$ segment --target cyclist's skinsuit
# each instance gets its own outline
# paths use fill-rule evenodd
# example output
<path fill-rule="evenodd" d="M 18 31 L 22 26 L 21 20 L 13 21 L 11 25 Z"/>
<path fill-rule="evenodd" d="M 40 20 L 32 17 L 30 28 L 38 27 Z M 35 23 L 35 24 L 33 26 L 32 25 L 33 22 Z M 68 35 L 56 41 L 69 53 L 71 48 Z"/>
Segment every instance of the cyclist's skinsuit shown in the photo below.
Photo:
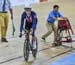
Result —
<path fill-rule="evenodd" d="M 31 11 L 31 14 L 29 18 L 26 14 L 26 12 L 23 12 L 21 18 L 21 19 L 20 32 L 22 32 L 24 23 L 25 23 L 25 29 L 29 31 L 30 31 L 31 27 L 33 31 L 32 35 L 34 36 L 35 34 L 35 32 L 37 24 L 37 16 L 35 12 L 33 11 Z"/>

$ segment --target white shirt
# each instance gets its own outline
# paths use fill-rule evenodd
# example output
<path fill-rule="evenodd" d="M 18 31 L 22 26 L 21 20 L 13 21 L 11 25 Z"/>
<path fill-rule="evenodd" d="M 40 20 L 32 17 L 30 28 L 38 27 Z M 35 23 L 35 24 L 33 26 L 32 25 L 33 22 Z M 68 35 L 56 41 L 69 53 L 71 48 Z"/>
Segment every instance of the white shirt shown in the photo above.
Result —
<path fill-rule="evenodd" d="M 7 12 L 12 8 L 11 5 L 10 0 L 6 0 L 5 9 L 6 13 Z M 0 0 L 0 12 L 2 12 L 3 8 L 3 6 L 4 0 Z"/>

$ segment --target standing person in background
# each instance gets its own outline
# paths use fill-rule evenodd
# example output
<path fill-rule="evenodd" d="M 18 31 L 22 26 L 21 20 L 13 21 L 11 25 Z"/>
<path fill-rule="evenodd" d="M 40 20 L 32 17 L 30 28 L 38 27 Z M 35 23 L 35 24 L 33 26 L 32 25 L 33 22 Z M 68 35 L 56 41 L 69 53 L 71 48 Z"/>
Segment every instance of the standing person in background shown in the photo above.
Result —
<path fill-rule="evenodd" d="M 59 6 L 58 5 L 54 5 L 53 8 L 53 10 L 49 13 L 46 25 L 48 30 L 48 31 L 44 36 L 43 34 L 42 38 L 44 41 L 46 37 L 47 38 L 52 32 L 53 30 L 54 32 L 54 41 L 53 46 L 56 46 L 57 44 L 57 40 L 56 42 L 57 38 L 56 40 L 57 36 L 57 28 L 55 24 L 55 21 L 59 19 L 57 18 L 61 18 L 66 19 L 68 18 L 62 16 L 60 12 L 57 10 L 59 10 Z"/>
<path fill-rule="evenodd" d="M 9 19 L 9 16 L 8 11 L 10 11 L 11 17 L 12 20 L 13 18 L 13 13 L 11 5 L 10 0 L 0 0 L 0 21 L 1 33 L 1 42 L 8 42 L 6 38 L 7 31 Z"/>

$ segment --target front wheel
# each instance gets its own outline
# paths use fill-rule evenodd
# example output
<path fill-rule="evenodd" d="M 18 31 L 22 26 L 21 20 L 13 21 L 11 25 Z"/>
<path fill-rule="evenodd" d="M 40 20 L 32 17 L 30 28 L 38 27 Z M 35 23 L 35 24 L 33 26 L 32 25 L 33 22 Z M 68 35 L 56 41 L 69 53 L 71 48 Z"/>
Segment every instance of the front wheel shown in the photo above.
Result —
<path fill-rule="evenodd" d="M 29 41 L 27 40 L 25 40 L 24 44 L 24 48 L 23 53 L 24 51 L 24 57 L 25 61 L 28 61 L 29 57 Z"/>
<path fill-rule="evenodd" d="M 38 42 L 36 36 L 33 40 L 32 38 L 32 53 L 34 58 L 36 58 L 36 57 L 38 50 Z"/>

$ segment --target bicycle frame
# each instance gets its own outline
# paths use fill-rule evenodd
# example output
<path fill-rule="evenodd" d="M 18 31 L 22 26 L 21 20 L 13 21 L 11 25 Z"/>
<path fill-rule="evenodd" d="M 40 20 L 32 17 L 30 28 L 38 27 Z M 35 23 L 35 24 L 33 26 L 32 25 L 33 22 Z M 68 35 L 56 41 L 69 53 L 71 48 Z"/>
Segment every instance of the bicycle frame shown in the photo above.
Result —
<path fill-rule="evenodd" d="M 29 32 L 25 32 L 25 37 L 28 41 L 29 39 Z"/>
<path fill-rule="evenodd" d="M 71 43 L 71 47 L 72 47 L 72 43 L 74 40 L 73 41 L 71 35 L 74 35 L 74 33 L 70 24 L 69 20 L 64 20 L 60 19 L 62 20 L 58 20 L 58 30 L 56 31 L 61 31 L 57 33 L 59 34 L 57 34 L 59 38 L 60 38 L 61 38 L 60 35 L 63 31 L 65 31 L 67 36 L 65 37 L 63 37 L 63 34 L 62 37 L 63 38 L 66 40 L 61 40 L 59 39 L 58 42 L 60 41 L 61 43 L 64 42 Z"/>

